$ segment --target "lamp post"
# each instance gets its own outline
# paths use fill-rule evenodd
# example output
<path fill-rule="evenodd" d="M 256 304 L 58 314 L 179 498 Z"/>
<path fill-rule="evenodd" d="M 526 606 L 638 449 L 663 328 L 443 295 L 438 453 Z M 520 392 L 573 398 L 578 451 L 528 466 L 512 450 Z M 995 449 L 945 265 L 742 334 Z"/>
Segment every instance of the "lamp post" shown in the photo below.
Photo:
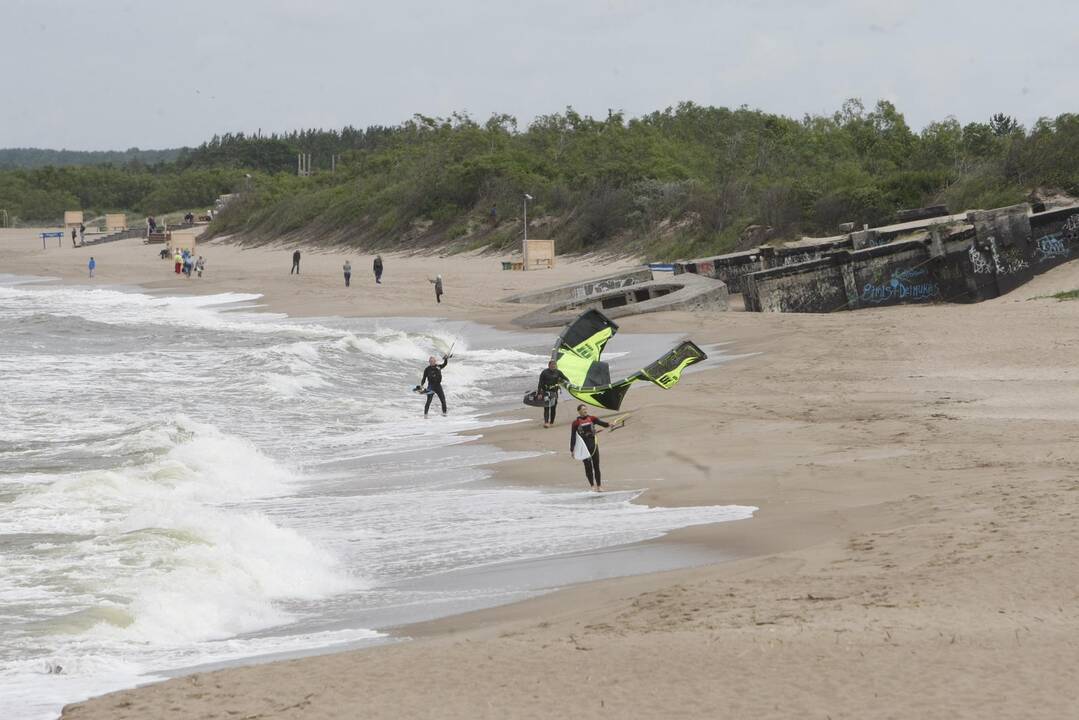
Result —
<path fill-rule="evenodd" d="M 529 194 L 525 193 L 523 197 L 524 215 L 524 240 L 527 241 L 527 209 L 529 201 L 533 200 L 533 196 Z"/>

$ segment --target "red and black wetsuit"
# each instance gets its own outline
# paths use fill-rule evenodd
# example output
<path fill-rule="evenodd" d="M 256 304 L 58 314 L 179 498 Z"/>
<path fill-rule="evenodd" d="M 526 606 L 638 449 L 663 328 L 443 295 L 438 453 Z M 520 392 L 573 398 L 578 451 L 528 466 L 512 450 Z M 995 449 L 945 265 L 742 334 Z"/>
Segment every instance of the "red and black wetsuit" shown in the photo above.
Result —
<path fill-rule="evenodd" d="M 595 440 L 595 426 L 610 427 L 610 424 L 594 416 L 589 416 L 577 417 L 571 425 L 570 451 L 573 452 L 579 435 L 590 453 L 591 457 L 583 461 L 586 477 L 590 486 L 601 487 L 600 462 L 600 456 L 598 447 Z"/>

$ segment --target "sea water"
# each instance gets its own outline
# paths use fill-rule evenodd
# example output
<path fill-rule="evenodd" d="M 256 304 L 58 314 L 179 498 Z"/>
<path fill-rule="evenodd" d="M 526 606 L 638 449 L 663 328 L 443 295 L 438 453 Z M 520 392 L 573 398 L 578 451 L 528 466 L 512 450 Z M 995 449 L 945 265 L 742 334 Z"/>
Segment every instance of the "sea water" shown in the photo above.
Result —
<path fill-rule="evenodd" d="M 475 325 L 432 320 L 295 319 L 256 311 L 257 295 L 166 297 L 112 289 L 0 283 L 0 718 L 54 718 L 64 703 L 152 680 L 180 667 L 383 640 L 386 625 L 514 599 L 523 589 L 438 581 L 471 568 L 604 548 L 656 537 L 677 527 L 749 517 L 752 507 L 650 508 L 631 502 L 637 493 L 615 492 L 595 498 L 587 492 L 510 488 L 488 481 L 490 463 L 516 456 L 476 441 L 483 428 L 500 423 L 490 412 L 523 395 L 543 366 L 550 337 L 498 333 Z M 442 418 L 436 398 L 430 420 L 422 416 L 423 397 L 412 393 L 428 357 L 457 343 L 444 375 L 451 414 Z M 564 458 L 539 458 L 570 472 L 580 470 Z"/>

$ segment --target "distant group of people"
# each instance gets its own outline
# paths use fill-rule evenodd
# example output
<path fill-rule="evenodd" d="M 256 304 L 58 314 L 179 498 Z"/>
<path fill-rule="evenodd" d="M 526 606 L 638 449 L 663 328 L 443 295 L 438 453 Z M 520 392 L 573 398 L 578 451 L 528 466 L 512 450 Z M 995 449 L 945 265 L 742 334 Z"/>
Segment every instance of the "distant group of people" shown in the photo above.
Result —
<path fill-rule="evenodd" d="M 193 272 L 197 273 L 197 276 L 201 278 L 205 267 L 205 260 L 203 256 L 199 255 L 196 259 L 193 253 L 184 248 L 182 251 L 176 251 L 173 258 L 175 273 L 179 274 L 183 273 L 189 280 Z"/>
<path fill-rule="evenodd" d="M 376 255 L 373 261 L 372 268 L 376 284 L 381 284 L 382 277 L 384 272 L 384 262 L 381 255 Z M 298 248 L 292 255 L 292 265 L 290 271 L 290 275 L 301 273 L 301 265 L 302 253 Z M 347 259 L 342 267 L 345 288 L 351 286 L 351 279 L 353 272 L 353 267 L 350 259 Z M 435 284 L 436 300 L 439 303 L 443 290 L 442 279 L 440 275 L 429 281 Z"/>

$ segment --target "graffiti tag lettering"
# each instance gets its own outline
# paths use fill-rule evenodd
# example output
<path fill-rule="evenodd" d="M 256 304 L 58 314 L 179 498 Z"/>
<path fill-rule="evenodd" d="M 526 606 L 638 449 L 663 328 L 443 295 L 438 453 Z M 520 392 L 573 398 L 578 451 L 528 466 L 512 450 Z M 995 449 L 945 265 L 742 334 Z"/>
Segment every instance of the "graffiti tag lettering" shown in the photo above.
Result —
<path fill-rule="evenodd" d="M 1002 275 L 1014 274 L 1029 268 L 1029 263 L 1019 255 L 1017 251 L 1012 251 L 1006 255 L 999 252 L 996 243 L 995 237 L 990 236 L 988 240 L 997 274 Z"/>
<path fill-rule="evenodd" d="M 1079 235 L 1079 214 L 1072 214 L 1065 222 L 1062 229 L 1067 236 L 1073 238 Z"/>
<path fill-rule="evenodd" d="M 1058 235 L 1052 234 L 1036 239 L 1036 248 L 1040 256 L 1039 261 L 1044 262 L 1053 258 L 1066 257 L 1070 256 L 1070 249 L 1063 240 Z"/>
<path fill-rule="evenodd" d="M 988 274 L 993 272 L 993 267 L 987 258 L 978 250 L 976 246 L 972 243 L 968 253 L 973 272 L 977 274 Z"/>
<path fill-rule="evenodd" d="M 925 301 L 940 297 L 940 287 L 929 277 L 927 269 L 911 269 L 893 272 L 890 282 L 883 284 L 868 283 L 863 287 L 862 301 L 878 304 L 893 299 L 904 300 L 914 302 Z"/>
<path fill-rule="evenodd" d="M 782 266 L 785 266 L 809 262 L 821 259 L 821 252 L 807 252 L 805 253 L 792 254 L 784 257 L 782 261 Z"/>

